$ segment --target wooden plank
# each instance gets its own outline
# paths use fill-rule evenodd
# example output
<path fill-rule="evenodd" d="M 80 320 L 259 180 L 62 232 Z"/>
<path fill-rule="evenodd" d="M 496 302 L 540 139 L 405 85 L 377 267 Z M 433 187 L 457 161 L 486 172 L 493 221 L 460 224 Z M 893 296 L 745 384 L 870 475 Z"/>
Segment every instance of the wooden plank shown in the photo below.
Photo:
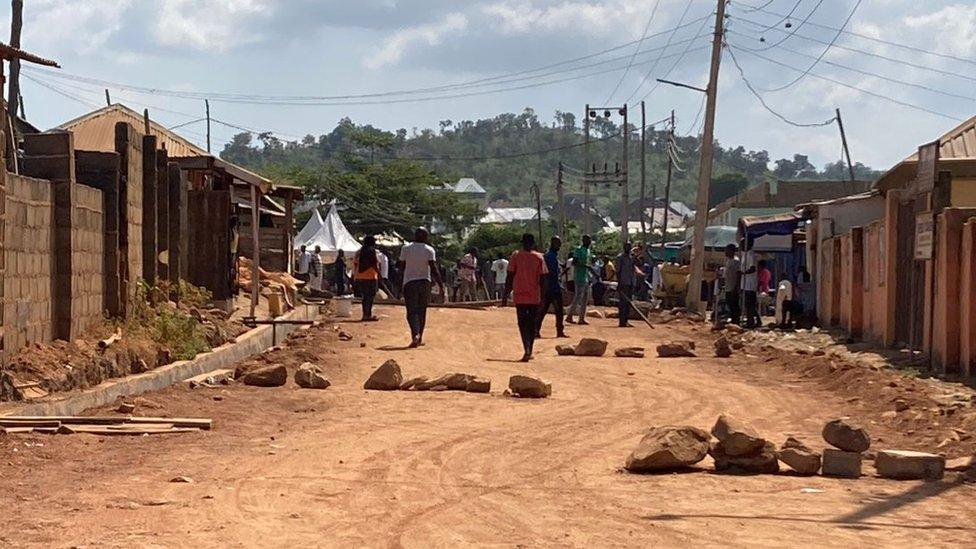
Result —
<path fill-rule="evenodd" d="M 89 434 L 109 436 L 140 436 L 144 434 L 168 434 L 194 432 L 199 432 L 201 429 L 191 428 L 151 429 L 115 429 L 104 426 L 90 426 L 74 425 L 72 426 L 63 426 L 59 432 L 63 434 Z"/>
<path fill-rule="evenodd" d="M 0 416 L 0 422 L 6 422 L 16 426 L 26 425 L 34 423 L 43 423 L 45 427 L 57 427 L 56 422 L 65 425 L 98 425 L 102 426 L 117 425 L 137 425 L 172 424 L 178 428 L 182 427 L 209 430 L 212 426 L 212 419 L 206 418 L 174 418 L 127 416 L 121 415 L 119 416 Z"/>
<path fill-rule="evenodd" d="M 131 417 L 125 423 L 135 423 L 148 425 L 155 424 L 172 424 L 176 427 L 198 428 L 204 430 L 210 430 L 212 427 L 212 419 L 206 418 L 172 418 L 150 417 Z"/>
<path fill-rule="evenodd" d="M 5 427 L 1 430 L 5 433 L 9 434 L 26 433 L 30 433 L 34 431 L 34 427 L 27 426 L 25 427 Z"/>
<path fill-rule="evenodd" d="M 13 420 L 8 420 L 5 418 L 0 418 L 0 427 L 50 427 L 57 428 L 62 424 L 56 420 L 33 420 L 29 421 Z"/>

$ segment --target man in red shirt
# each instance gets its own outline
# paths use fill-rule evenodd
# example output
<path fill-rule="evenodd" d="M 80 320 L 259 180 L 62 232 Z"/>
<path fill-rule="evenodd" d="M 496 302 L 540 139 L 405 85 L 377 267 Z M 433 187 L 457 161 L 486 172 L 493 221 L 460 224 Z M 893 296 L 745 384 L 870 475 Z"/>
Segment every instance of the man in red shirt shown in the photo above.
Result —
<path fill-rule="evenodd" d="M 521 362 L 527 362 L 532 359 L 533 346 L 537 327 L 538 312 L 542 301 L 542 290 L 545 276 L 548 272 L 543 256 L 536 249 L 535 237 L 529 232 L 522 235 L 522 249 L 514 253 L 510 258 L 505 289 L 502 300 L 502 306 L 507 305 L 509 292 L 511 291 L 517 312 L 518 324 L 524 350 Z"/>

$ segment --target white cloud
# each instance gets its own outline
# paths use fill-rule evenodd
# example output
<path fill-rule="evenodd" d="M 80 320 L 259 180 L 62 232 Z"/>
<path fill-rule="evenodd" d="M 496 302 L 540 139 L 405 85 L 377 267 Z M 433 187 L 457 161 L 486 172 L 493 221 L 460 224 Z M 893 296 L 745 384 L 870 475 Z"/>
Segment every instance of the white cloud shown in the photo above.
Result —
<path fill-rule="evenodd" d="M 192 0 L 159 0 L 160 4 L 159 16 L 152 29 L 153 36 L 159 44 L 174 47 L 186 47 L 202 50 L 226 51 L 234 47 L 260 40 L 261 36 L 249 23 L 256 18 L 269 15 L 272 10 L 268 0 L 212 0 L 203 3 Z"/>
<path fill-rule="evenodd" d="M 537 32 L 550 32 L 563 30 L 599 36 L 623 32 L 627 36 L 639 34 L 653 5 L 651 0 L 618 0 L 607 2 L 565 1 L 546 6 L 536 6 L 537 2 L 530 0 L 504 0 L 484 5 L 481 10 L 491 21 L 492 28 L 502 34 L 513 35 Z M 665 6 L 661 6 L 655 17 L 656 20 L 663 20 L 667 10 Z"/>
<path fill-rule="evenodd" d="M 468 18 L 462 13 L 450 13 L 438 22 L 403 29 L 395 33 L 384 41 L 382 47 L 364 61 L 368 68 L 375 69 L 387 65 L 394 64 L 399 61 L 407 49 L 418 44 L 425 44 L 429 46 L 435 46 L 441 44 L 448 36 L 460 33 L 468 28 Z"/>
<path fill-rule="evenodd" d="M 24 39 L 22 43 L 26 49 L 45 56 L 58 57 L 64 53 L 91 55 L 95 53 L 106 44 L 111 37 L 121 29 L 125 14 L 132 4 L 130 0 L 92 0 L 85 2 L 64 2 L 56 0 L 38 0 L 25 5 Z"/>
<path fill-rule="evenodd" d="M 910 29 L 918 33 L 928 32 L 932 39 L 930 43 L 937 51 L 962 57 L 976 57 L 976 2 L 969 5 L 949 5 L 935 12 L 918 16 L 909 16 L 904 18 L 904 24 Z"/>

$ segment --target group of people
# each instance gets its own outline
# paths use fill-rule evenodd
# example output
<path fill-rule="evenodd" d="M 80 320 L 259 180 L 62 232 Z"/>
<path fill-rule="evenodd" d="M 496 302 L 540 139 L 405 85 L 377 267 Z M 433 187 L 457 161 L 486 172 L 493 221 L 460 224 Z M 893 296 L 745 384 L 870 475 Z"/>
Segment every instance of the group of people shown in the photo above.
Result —
<path fill-rule="evenodd" d="M 723 293 L 724 297 L 721 301 L 725 308 L 724 318 L 734 324 L 741 324 L 743 320 L 743 308 L 745 316 L 743 327 L 754 328 L 762 326 L 762 314 L 773 306 L 775 323 L 782 328 L 792 326 L 812 303 L 807 295 L 812 288 L 810 277 L 805 268 L 801 268 L 798 278 L 794 283 L 786 272 L 781 273 L 774 289 L 772 273 L 765 259 L 757 262 L 751 239 L 743 239 L 738 246 L 734 244 L 727 244 L 725 251 L 726 258 L 722 271 Z"/>

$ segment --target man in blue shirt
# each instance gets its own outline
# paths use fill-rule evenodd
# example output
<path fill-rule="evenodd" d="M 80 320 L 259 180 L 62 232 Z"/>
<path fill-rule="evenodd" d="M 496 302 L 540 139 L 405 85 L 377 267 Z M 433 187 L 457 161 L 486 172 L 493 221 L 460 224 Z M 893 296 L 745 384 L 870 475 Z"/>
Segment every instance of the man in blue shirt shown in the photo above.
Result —
<path fill-rule="evenodd" d="M 562 338 L 568 337 L 564 331 L 564 321 L 563 290 L 560 278 L 562 270 L 559 263 L 558 254 L 561 247 L 561 239 L 557 236 L 552 236 L 549 249 L 544 255 L 547 272 L 537 326 L 537 338 L 541 337 L 541 328 L 543 321 L 551 306 L 555 308 L 557 337 Z"/>

